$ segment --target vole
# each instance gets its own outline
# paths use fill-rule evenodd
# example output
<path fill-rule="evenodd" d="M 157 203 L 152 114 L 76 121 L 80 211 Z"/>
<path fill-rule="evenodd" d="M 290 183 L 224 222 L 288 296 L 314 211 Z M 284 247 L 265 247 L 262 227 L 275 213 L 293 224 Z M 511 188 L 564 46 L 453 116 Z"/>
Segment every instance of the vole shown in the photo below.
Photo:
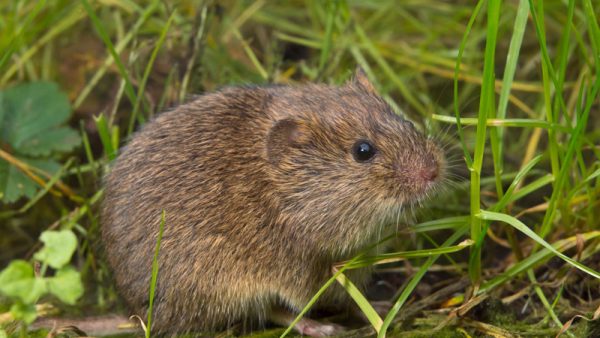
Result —
<path fill-rule="evenodd" d="M 445 160 L 440 148 L 405 119 L 394 113 L 376 91 L 360 68 L 351 80 L 341 87 L 320 84 L 231 87 L 203 95 L 160 115 L 143 126 L 121 151 L 105 181 L 105 196 L 102 207 L 102 240 L 118 289 L 135 314 L 146 315 L 153 256 L 163 209 L 167 217 L 158 260 L 159 268 L 154 307 L 153 331 L 165 333 L 215 330 L 242 320 L 272 321 L 287 326 L 331 275 L 331 267 L 336 262 L 350 258 L 379 238 L 385 224 L 395 220 L 404 207 L 417 202 L 434 192 L 444 174 Z M 339 327 L 304 319 L 295 328 L 304 335 L 321 336 L 337 333 Z M 345 301 L 345 291 L 336 284 L 319 300 L 324 304 Z M 368 277 L 358 274 L 354 283 L 361 284 Z"/>

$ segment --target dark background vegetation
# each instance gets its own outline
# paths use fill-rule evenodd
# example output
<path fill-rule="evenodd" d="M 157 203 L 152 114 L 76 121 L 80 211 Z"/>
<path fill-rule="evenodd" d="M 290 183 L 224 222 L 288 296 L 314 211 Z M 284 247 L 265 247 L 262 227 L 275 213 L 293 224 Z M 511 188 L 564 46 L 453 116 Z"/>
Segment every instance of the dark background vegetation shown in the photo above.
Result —
<path fill-rule="evenodd" d="M 444 143 L 453 164 L 448 191 L 406 220 L 410 225 L 457 216 L 474 217 L 471 204 L 473 177 L 465 163 L 454 116 L 456 107 L 464 121 L 462 127 L 467 153 L 472 154 L 479 145 L 484 151 L 479 202 L 482 209 L 491 210 L 507 191 L 517 173 L 539 155 L 538 162 L 515 189 L 517 196 L 497 211 L 518 219 L 563 253 L 598 271 L 599 265 L 600 119 L 597 94 L 599 65 L 598 4 L 592 1 L 532 1 L 537 17 L 528 14 L 520 50 L 509 50 L 518 10 L 526 1 L 503 1 L 500 8 L 494 60 L 484 54 L 489 37 L 489 5 L 486 1 L 469 32 L 468 24 L 478 2 L 470 1 L 354 1 L 127 1 L 5 1 L 0 4 L 0 191 L 0 269 L 19 259 L 36 263 L 35 276 L 54 276 L 54 271 L 77 271 L 86 292 L 69 302 L 69 295 L 49 289 L 32 301 L 0 291 L 0 324 L 9 332 L 23 332 L 25 326 L 13 322 L 15 313 L 35 313 L 39 316 L 85 316 L 124 312 L 99 247 L 98 203 L 102 197 L 102 179 L 117 148 L 125 143 L 133 130 L 156 114 L 187 100 L 192 96 L 228 85 L 274 83 L 299 85 L 307 82 L 344 83 L 360 65 L 392 107 Z M 599 281 L 549 253 L 526 261 L 541 249 L 538 243 L 502 222 L 492 222 L 481 244 L 481 270 L 467 250 L 438 259 L 428 270 L 403 307 L 408 310 L 394 322 L 389 335 L 412 331 L 417 335 L 478 336 L 512 334 L 553 336 L 577 314 L 593 321 L 575 319 L 570 335 L 591 337 L 598 333 Z M 394 300 L 426 259 L 422 258 L 384 266 L 367 292 L 371 298 Z M 35 253 L 43 247 L 39 234 L 47 230 L 66 230 L 76 235 L 72 259 L 55 267 Z M 463 225 L 453 223 L 442 231 L 404 232 L 394 241 L 395 250 L 414 250 L 437 246 Z M 477 117 L 505 119 L 495 114 L 503 86 L 511 88 L 505 116 L 511 122 L 488 122 L 488 136 L 501 128 L 501 157 L 495 158 L 492 140 L 478 139 Z M 495 93 L 490 111 L 482 111 L 480 97 L 486 86 Z M 473 292 L 469 285 L 484 285 L 471 307 L 455 311 Z M 517 58 L 514 82 L 506 82 L 507 54 Z M 542 24 L 544 42 L 534 24 Z M 15 303 L 30 310 L 15 310 Z M 53 305 L 50 312 L 39 305 Z M 462 57 L 456 73 L 459 53 Z"/>

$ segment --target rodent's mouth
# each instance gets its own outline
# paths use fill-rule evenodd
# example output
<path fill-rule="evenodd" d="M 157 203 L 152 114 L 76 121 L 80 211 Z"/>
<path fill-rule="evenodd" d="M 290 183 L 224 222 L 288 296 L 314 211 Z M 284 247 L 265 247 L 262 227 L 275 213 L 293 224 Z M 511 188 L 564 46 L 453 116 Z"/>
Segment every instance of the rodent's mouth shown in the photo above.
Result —
<path fill-rule="evenodd" d="M 441 180 L 435 179 L 437 180 L 425 182 L 423 183 L 423 187 L 418 191 L 414 193 L 413 201 L 415 204 L 419 204 L 429 199 L 435 195 L 435 193 L 440 185 Z"/>

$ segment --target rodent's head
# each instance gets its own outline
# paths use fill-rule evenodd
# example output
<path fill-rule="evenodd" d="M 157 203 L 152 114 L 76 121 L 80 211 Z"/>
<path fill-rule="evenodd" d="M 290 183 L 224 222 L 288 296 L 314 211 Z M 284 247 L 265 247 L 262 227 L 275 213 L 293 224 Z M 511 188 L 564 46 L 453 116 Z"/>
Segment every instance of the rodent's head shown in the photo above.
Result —
<path fill-rule="evenodd" d="M 352 241 L 368 240 L 364 230 L 377 231 L 377 225 L 397 217 L 404 206 L 418 202 L 433 192 L 443 178 L 445 170 L 445 161 L 443 153 L 436 143 L 416 130 L 413 124 L 394 113 L 387 103 L 379 97 L 363 72 L 359 69 L 353 79 L 343 87 L 314 86 L 301 90 L 291 90 L 271 101 L 270 110 L 286 112 L 273 125 L 268 134 L 266 144 L 266 157 L 273 169 L 272 175 L 284 214 L 306 227 L 306 233 L 314 231 L 331 231 L 330 236 L 340 235 Z"/>

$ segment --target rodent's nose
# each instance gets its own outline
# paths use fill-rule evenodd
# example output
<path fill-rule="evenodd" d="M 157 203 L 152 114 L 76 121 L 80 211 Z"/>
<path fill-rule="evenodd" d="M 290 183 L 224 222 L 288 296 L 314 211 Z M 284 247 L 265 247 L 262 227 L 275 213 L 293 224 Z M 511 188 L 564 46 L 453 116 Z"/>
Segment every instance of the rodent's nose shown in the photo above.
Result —
<path fill-rule="evenodd" d="M 438 176 L 438 166 L 434 164 L 434 165 L 423 168 L 419 170 L 419 176 L 425 181 L 434 181 Z"/>

